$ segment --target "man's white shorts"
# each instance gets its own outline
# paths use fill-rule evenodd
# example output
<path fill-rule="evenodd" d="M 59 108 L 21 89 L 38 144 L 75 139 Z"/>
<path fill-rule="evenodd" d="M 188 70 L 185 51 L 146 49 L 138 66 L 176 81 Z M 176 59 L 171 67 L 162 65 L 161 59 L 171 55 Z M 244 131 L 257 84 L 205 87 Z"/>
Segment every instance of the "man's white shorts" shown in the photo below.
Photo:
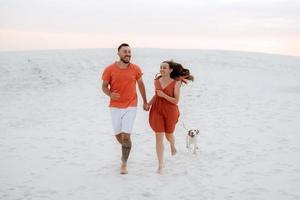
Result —
<path fill-rule="evenodd" d="M 112 124 L 114 130 L 114 134 L 116 135 L 122 132 L 125 133 L 132 133 L 133 125 L 135 120 L 137 109 L 137 107 L 120 108 L 116 108 L 112 107 L 110 109 L 111 114 Z"/>

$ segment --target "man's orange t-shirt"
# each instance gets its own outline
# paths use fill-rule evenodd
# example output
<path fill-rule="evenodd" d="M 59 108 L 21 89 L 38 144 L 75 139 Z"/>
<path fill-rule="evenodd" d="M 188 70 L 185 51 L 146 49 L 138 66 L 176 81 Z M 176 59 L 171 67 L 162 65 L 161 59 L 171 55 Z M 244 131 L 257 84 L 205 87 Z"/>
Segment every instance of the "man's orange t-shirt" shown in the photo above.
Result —
<path fill-rule="evenodd" d="M 110 100 L 109 107 L 123 108 L 132 107 L 136 107 L 137 105 L 136 81 L 141 78 L 143 74 L 139 66 L 131 63 L 129 65 L 127 68 L 119 68 L 117 64 L 118 63 L 113 63 L 105 68 L 103 73 L 102 76 L 102 80 L 110 82 L 109 83 L 111 92 L 115 92 L 120 94 L 120 98 L 115 100 L 111 99 Z"/>

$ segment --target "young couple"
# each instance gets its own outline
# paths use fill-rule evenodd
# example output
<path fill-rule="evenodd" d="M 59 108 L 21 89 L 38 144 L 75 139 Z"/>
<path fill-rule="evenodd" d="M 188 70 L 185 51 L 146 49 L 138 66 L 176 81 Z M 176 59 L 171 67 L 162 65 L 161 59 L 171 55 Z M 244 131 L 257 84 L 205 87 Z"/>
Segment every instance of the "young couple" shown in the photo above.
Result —
<path fill-rule="evenodd" d="M 129 44 L 123 43 L 118 48 L 118 55 L 120 59 L 114 63 L 106 67 L 102 75 L 102 89 L 105 94 L 110 97 L 110 102 L 109 104 L 114 132 L 116 138 L 121 145 L 122 149 L 122 153 L 120 173 L 123 174 L 128 174 L 127 166 L 127 162 L 132 145 L 130 134 L 131 134 L 137 110 L 137 103 L 136 82 L 143 100 L 143 108 L 145 111 L 149 111 L 149 122 L 151 127 L 155 133 L 156 139 L 156 150 L 158 161 L 158 168 L 157 172 L 161 174 L 164 166 L 163 153 L 164 149 L 163 140 L 165 135 L 170 144 L 172 156 L 176 154 L 175 141 L 173 134 L 177 122 L 179 117 L 178 103 L 180 94 L 180 87 L 183 82 L 192 81 L 193 77 L 190 73 L 188 69 L 183 68 L 181 64 L 170 61 L 165 61 L 161 63 L 160 70 L 160 74 L 154 79 L 155 89 L 155 94 L 151 100 L 147 102 L 145 87 L 142 78 L 143 73 L 138 66 L 130 62 L 131 56 L 131 50 Z"/>

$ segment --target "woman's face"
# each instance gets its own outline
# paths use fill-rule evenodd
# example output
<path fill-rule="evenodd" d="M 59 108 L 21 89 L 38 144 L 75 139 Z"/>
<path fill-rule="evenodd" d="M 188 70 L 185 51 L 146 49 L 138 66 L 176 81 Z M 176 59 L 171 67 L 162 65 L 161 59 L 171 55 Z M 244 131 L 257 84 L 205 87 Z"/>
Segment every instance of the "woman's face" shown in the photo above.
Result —
<path fill-rule="evenodd" d="M 168 63 L 162 63 L 160 67 L 160 74 L 163 76 L 170 76 L 171 71 L 172 73 L 172 68 L 171 70 Z"/>

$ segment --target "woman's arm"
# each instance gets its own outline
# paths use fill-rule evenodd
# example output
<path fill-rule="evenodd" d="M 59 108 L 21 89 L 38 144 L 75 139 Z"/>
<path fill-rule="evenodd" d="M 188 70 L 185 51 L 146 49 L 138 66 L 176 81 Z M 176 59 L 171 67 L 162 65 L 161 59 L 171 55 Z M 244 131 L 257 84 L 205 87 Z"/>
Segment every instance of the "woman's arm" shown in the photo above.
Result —
<path fill-rule="evenodd" d="M 148 103 L 148 104 L 150 107 L 153 103 L 155 96 L 155 94 Z"/>
<path fill-rule="evenodd" d="M 174 104 L 178 104 L 180 96 L 180 88 L 181 82 L 179 81 L 177 81 L 174 88 L 174 97 L 171 97 L 167 95 L 162 91 L 161 90 L 157 90 L 157 95 L 161 97 L 166 99 L 168 101 Z"/>

